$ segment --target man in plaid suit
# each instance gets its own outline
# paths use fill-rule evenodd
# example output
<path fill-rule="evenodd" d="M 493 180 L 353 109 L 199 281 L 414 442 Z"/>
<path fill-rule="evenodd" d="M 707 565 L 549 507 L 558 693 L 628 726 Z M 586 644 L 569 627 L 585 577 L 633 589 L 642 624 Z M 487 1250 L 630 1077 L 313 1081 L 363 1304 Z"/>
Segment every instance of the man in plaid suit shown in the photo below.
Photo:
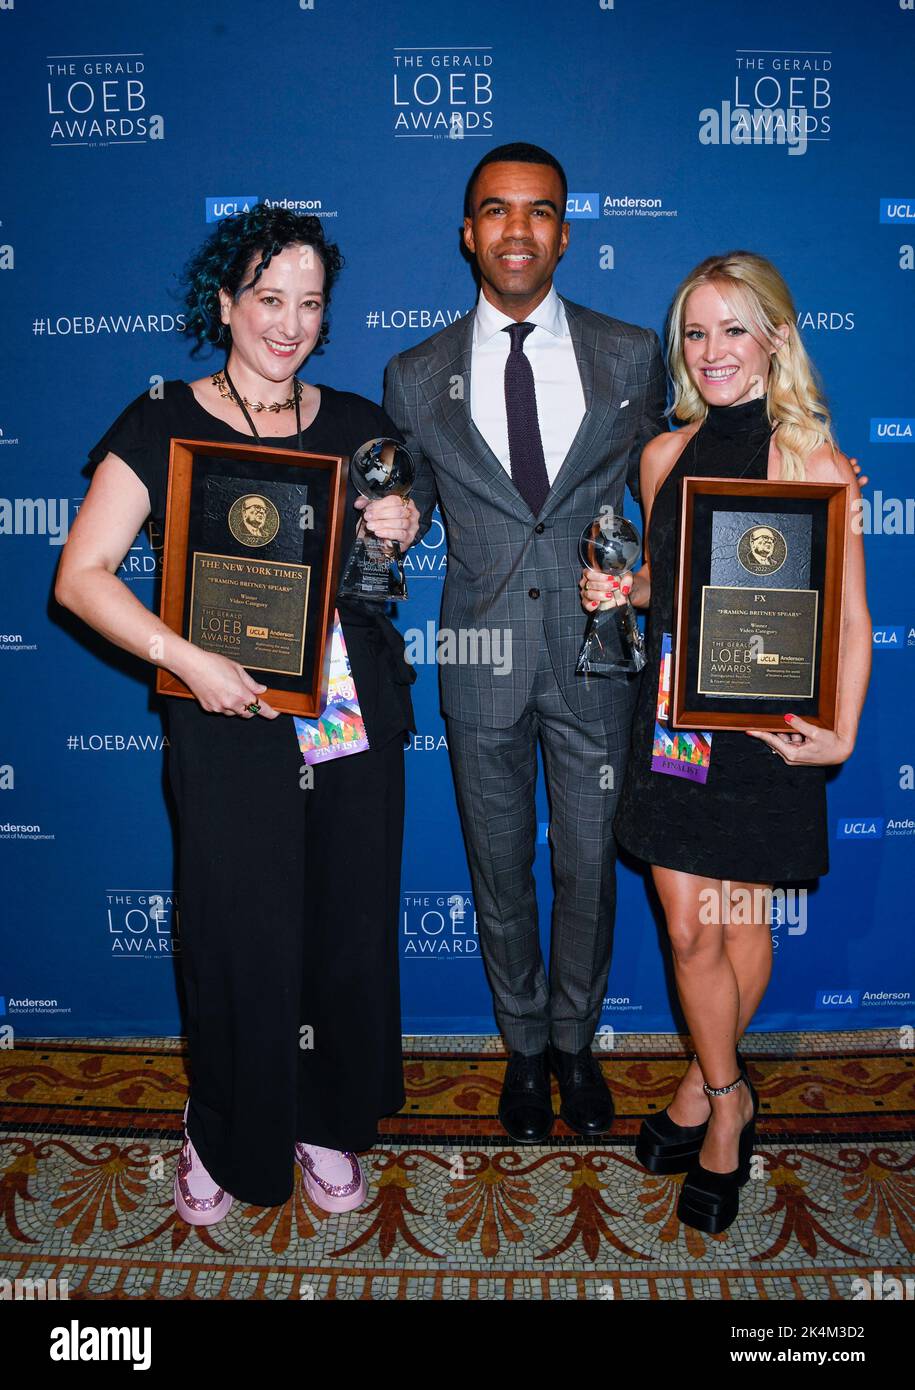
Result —
<path fill-rule="evenodd" d="M 562 1118 L 580 1134 L 604 1134 L 613 1122 L 613 1102 L 591 1050 L 609 973 L 615 902 L 615 847 L 611 826 L 627 753 L 636 684 L 627 676 L 583 679 L 574 674 L 585 622 L 578 591 L 580 534 L 608 504 L 621 514 L 626 484 L 637 501 L 639 456 L 647 440 L 665 428 L 666 377 L 657 335 L 564 300 L 553 288 L 552 274 L 568 242 L 566 177 L 554 157 L 536 146 L 517 144 L 494 149 L 473 170 L 465 199 L 464 242 L 477 263 L 481 293 L 474 311 L 388 363 L 384 405 L 418 464 L 414 497 L 422 515 L 419 538 L 427 531 L 437 501 L 446 525 L 449 560 L 442 601 L 442 628 L 490 633 L 493 651 L 510 641 L 510 662 L 441 665 L 441 694 L 484 956 L 498 1024 L 511 1052 L 498 1112 L 505 1129 L 518 1142 L 542 1142 L 551 1130 L 550 1067 L 558 1074 Z M 540 949 L 533 867 L 536 839 L 537 744 L 541 745 L 549 797 L 554 899 L 549 974 Z"/>

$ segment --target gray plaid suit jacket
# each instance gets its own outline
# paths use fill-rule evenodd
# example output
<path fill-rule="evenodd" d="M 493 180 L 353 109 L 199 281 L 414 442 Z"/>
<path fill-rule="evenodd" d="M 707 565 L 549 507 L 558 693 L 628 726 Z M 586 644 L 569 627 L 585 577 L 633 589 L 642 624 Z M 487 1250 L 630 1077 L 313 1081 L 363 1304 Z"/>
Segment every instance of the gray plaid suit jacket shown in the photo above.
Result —
<path fill-rule="evenodd" d="M 583 719 L 629 717 L 630 700 L 619 698 L 627 677 L 584 680 L 574 674 L 585 623 L 578 590 L 581 565 L 577 547 L 581 533 L 607 503 L 622 513 L 626 484 L 638 501 L 638 464 L 643 445 L 665 425 L 666 375 L 657 335 L 563 299 L 581 377 L 587 411 L 538 517 L 534 515 L 470 418 L 470 385 L 474 311 L 390 361 L 386 370 L 384 408 L 402 433 L 418 467 L 413 496 L 421 512 L 420 539 L 428 528 L 438 500 L 447 531 L 448 565 L 444 586 L 441 624 L 444 629 L 510 630 L 512 659 L 508 675 L 493 664 L 443 664 L 440 668 L 443 712 L 457 719 L 490 728 L 508 727 L 519 719 L 530 692 L 545 637 L 558 683 L 572 711 Z"/>

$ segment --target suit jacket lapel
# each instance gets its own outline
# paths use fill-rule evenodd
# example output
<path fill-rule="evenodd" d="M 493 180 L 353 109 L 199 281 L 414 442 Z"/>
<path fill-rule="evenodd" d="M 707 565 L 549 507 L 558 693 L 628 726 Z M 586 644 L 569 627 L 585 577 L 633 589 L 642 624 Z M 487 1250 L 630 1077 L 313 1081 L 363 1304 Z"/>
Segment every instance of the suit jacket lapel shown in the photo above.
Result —
<path fill-rule="evenodd" d="M 434 416 L 450 436 L 471 470 L 487 479 L 525 520 L 534 516 L 510 477 L 475 425 L 469 412 L 474 310 L 459 320 L 459 331 L 441 346 L 438 362 L 423 388 Z M 546 517 L 575 485 L 577 471 L 619 408 L 615 383 L 616 354 L 606 335 L 600 336 L 591 322 L 580 314 L 575 304 L 563 298 L 583 389 L 585 413 L 538 518 Z M 460 378 L 464 389 L 459 395 L 453 389 L 455 376 Z"/>
<path fill-rule="evenodd" d="M 441 426 L 451 437 L 471 471 L 486 478 L 500 495 L 512 503 L 523 517 L 530 518 L 532 513 L 510 477 L 473 422 L 470 407 L 471 359 L 475 311 L 471 311 L 459 321 L 460 332 L 442 346 L 440 357 L 428 386 L 424 385 L 430 407 Z M 455 376 L 461 379 L 462 391 L 458 395 L 453 389 Z"/>
<path fill-rule="evenodd" d="M 612 346 L 606 335 L 600 338 L 592 323 L 580 314 L 575 304 L 562 297 L 581 378 L 585 404 L 585 413 L 567 454 L 554 481 L 540 514 L 541 518 L 549 514 L 562 500 L 574 486 L 579 465 L 587 458 L 601 434 L 611 427 L 612 419 L 619 407 L 614 390 L 614 367 L 616 359 Z"/>

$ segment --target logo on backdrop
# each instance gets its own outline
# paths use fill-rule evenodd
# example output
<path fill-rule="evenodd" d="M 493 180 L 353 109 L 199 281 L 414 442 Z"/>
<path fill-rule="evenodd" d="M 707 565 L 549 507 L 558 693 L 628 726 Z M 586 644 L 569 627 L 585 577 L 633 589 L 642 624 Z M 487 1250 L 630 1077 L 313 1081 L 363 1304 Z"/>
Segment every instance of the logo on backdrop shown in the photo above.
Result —
<path fill-rule="evenodd" d="M 635 1002 L 631 996 L 604 996 L 601 1018 L 627 1012 L 638 1012 L 643 1010 L 644 1006 L 641 1002 Z"/>
<path fill-rule="evenodd" d="M 33 1016 L 38 1014 L 47 1015 L 56 1015 L 69 1014 L 73 1011 L 71 1007 L 62 1005 L 59 999 L 27 996 L 14 996 L 0 996 L 0 1016 L 7 1017 L 14 1017 Z"/>
<path fill-rule="evenodd" d="M 82 732 L 64 735 L 67 750 L 73 752 L 159 752 L 171 746 L 167 737 L 162 733 Z"/>
<path fill-rule="evenodd" d="M 869 439 L 871 443 L 892 444 L 915 443 L 915 417 L 878 417 L 870 419 L 870 432 Z"/>
<path fill-rule="evenodd" d="M 912 991 L 860 990 L 831 988 L 817 990 L 815 1008 L 820 1009 L 850 1009 L 862 1007 L 909 1007 L 913 998 Z"/>
<path fill-rule="evenodd" d="M 882 651 L 899 651 L 905 648 L 915 648 L 915 628 L 907 628 L 899 624 L 899 626 L 877 627 L 873 628 L 873 646 Z"/>
<path fill-rule="evenodd" d="M 422 753 L 448 751 L 447 736 L 443 733 L 438 735 L 432 734 L 412 734 L 407 736 L 407 741 L 405 745 L 405 751 Z"/>
<path fill-rule="evenodd" d="M 219 197 L 206 197 L 205 204 L 207 224 L 217 222 L 229 216 L 235 216 L 250 211 L 259 201 L 257 195 L 226 195 Z"/>
<path fill-rule="evenodd" d="M 458 141 L 467 138 L 492 138 L 494 126 L 493 103 L 493 54 L 490 46 L 446 46 L 395 47 L 393 54 L 393 132 L 396 138 L 426 138 Z"/>
<path fill-rule="evenodd" d="M 121 313 L 104 312 L 100 314 L 62 314 L 55 317 L 48 315 L 38 315 L 32 321 L 33 336 L 61 337 L 70 336 L 84 337 L 110 335 L 127 335 L 137 333 L 171 333 L 183 329 L 185 322 L 184 314 L 165 312 L 144 314 L 135 312 Z"/>
<path fill-rule="evenodd" d="M 702 145 L 773 145 L 787 147 L 789 154 L 804 155 L 810 143 L 830 141 L 833 61 L 829 50 L 737 49 L 733 59 L 733 77 L 716 105 L 707 105 L 699 112 L 698 140 Z"/>
<path fill-rule="evenodd" d="M 885 821 L 884 817 L 862 816 L 856 817 L 850 816 L 841 818 L 838 823 L 836 835 L 838 839 L 876 840 L 884 836 Z"/>
<path fill-rule="evenodd" d="M 886 223 L 915 222 L 915 198 L 880 198 L 880 223 Z"/>
<path fill-rule="evenodd" d="M 859 1006 L 861 991 L 842 989 L 817 990 L 815 1008 L 820 1009 L 834 1009 L 855 1008 Z"/>
<path fill-rule="evenodd" d="M 54 146 L 80 146 L 98 149 L 114 145 L 141 144 L 165 138 L 164 117 L 150 111 L 145 60 L 143 53 L 49 54 L 45 60 L 50 139 Z"/>
<path fill-rule="evenodd" d="M 431 331 L 448 326 L 469 313 L 469 309 L 455 309 L 423 306 L 419 307 L 372 309 L 367 310 L 365 316 L 365 327 L 369 329 L 420 329 Z"/>
<path fill-rule="evenodd" d="M 6 633 L 0 632 L 0 654 L 5 652 L 12 653 L 17 653 L 25 651 L 38 651 L 38 643 L 27 641 L 27 635 L 20 632 L 12 632 Z"/>
<path fill-rule="evenodd" d="M 568 193 L 565 216 L 566 220 L 583 219 L 597 219 L 600 215 L 600 194 L 596 193 Z"/>
<path fill-rule="evenodd" d="M 49 841 L 55 839 L 55 834 L 44 829 L 40 823 L 34 822 L 20 822 L 6 821 L 0 823 L 0 840 L 17 841 Z"/>
<path fill-rule="evenodd" d="M 853 331 L 855 327 L 854 311 L 822 310 L 803 309 L 798 311 L 796 322 L 799 330 L 806 329 L 820 331 Z"/>
<path fill-rule="evenodd" d="M 404 893 L 402 899 L 401 956 L 405 959 L 425 958 L 434 959 L 463 959 L 480 956 L 476 915 L 471 894 L 466 890 L 449 891 Z"/>
<path fill-rule="evenodd" d="M 180 952 L 179 915 L 173 890 L 121 890 L 106 890 L 106 925 L 110 955 L 148 959 L 170 958 Z"/>
<path fill-rule="evenodd" d="M 678 210 L 664 206 L 664 200 L 657 196 L 643 197 L 639 196 L 608 194 L 602 199 L 602 212 L 605 217 L 670 218 L 678 216 Z"/>
<path fill-rule="evenodd" d="M 291 199 L 287 197 L 276 199 L 254 195 L 224 195 L 205 198 L 205 214 L 207 223 L 215 223 L 229 216 L 233 216 L 250 211 L 259 201 L 269 208 L 280 208 L 299 213 L 305 213 L 321 218 L 335 218 L 339 215 L 336 209 L 325 208 L 321 199 Z"/>

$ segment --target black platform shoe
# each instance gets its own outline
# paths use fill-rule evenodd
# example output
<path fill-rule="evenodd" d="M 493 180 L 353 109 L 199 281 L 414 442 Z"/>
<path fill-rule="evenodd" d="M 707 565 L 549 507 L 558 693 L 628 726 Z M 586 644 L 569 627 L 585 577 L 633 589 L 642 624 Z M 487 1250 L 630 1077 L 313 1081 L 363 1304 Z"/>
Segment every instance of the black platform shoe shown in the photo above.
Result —
<path fill-rule="evenodd" d="M 539 1054 L 527 1055 L 513 1051 L 508 1060 L 498 1108 L 498 1118 L 509 1136 L 518 1143 L 540 1143 L 549 1136 L 554 1122 L 548 1057 L 546 1050 Z"/>
<path fill-rule="evenodd" d="M 680 1126 L 671 1119 L 666 1107 L 659 1115 L 647 1117 L 642 1123 L 635 1147 L 635 1155 L 641 1165 L 653 1174 L 668 1175 L 687 1172 L 698 1155 L 708 1128 L 708 1120 L 696 1126 Z M 754 1114 L 758 1109 L 758 1097 L 751 1083 L 741 1053 L 737 1051 L 739 1069 L 749 1088 L 754 1102 Z"/>
<path fill-rule="evenodd" d="M 728 1094 L 742 1082 L 749 1088 L 753 1101 L 753 1115 L 743 1128 L 739 1136 L 738 1167 L 726 1174 L 705 1169 L 697 1156 L 690 1167 L 682 1187 L 677 1209 L 677 1216 L 684 1224 L 710 1235 L 721 1233 L 733 1223 L 739 1211 L 739 1191 L 749 1181 L 751 1174 L 751 1160 L 754 1146 L 758 1098 L 745 1072 L 726 1087 L 716 1089 L 703 1086 L 709 1096 Z"/>
<path fill-rule="evenodd" d="M 642 1122 L 635 1147 L 635 1155 L 640 1164 L 652 1174 L 669 1175 L 687 1171 L 698 1154 L 708 1129 L 708 1121 L 695 1126 L 680 1126 L 670 1119 L 667 1108 L 657 1115 L 649 1117 Z"/>

